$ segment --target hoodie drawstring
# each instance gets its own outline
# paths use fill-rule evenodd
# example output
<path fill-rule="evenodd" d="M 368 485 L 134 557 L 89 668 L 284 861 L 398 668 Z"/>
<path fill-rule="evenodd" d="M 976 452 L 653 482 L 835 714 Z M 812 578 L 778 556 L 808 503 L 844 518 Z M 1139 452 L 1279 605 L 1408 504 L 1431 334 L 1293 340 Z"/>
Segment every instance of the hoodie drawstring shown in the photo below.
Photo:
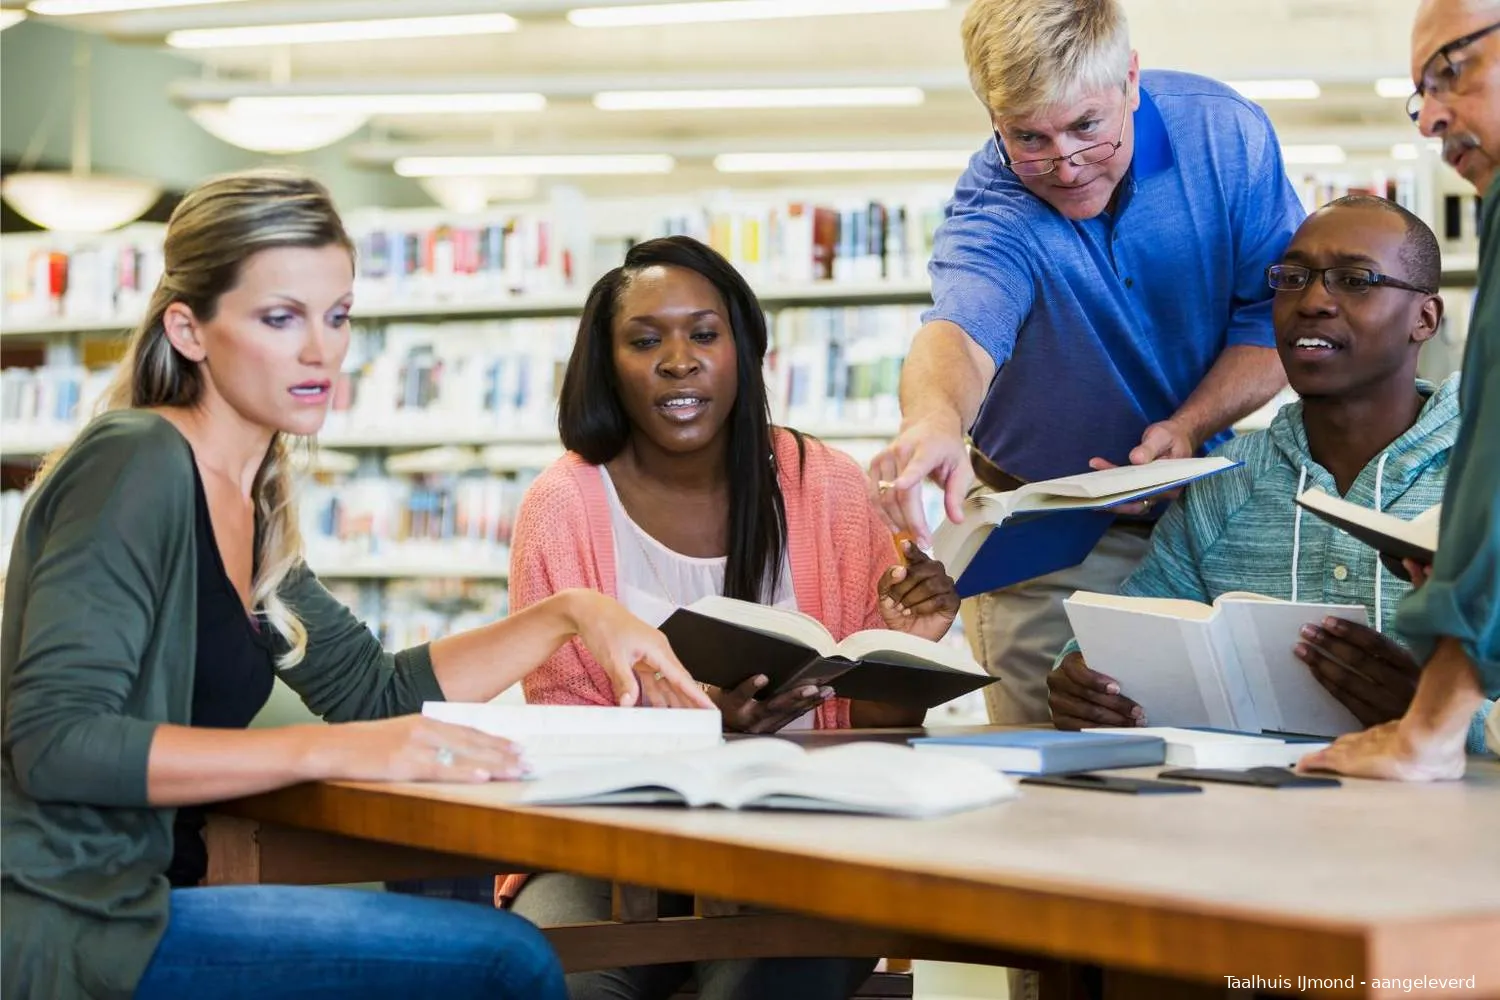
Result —
<path fill-rule="evenodd" d="M 1375 555 L 1374 566 L 1374 573 L 1375 607 L 1374 611 L 1375 629 L 1378 633 L 1383 631 L 1382 580 L 1382 573 L 1383 565 L 1378 550 Z M 1382 512 L 1382 483 L 1384 470 L 1388 456 L 1388 452 L 1382 452 L 1377 464 L 1376 479 L 1374 488 L 1375 508 L 1376 513 Z"/>
<path fill-rule="evenodd" d="M 1291 586 L 1291 602 L 1296 603 L 1298 599 L 1298 568 L 1300 556 L 1300 533 L 1303 510 L 1300 505 L 1295 505 L 1294 528 L 1294 541 L 1292 557 Z M 1301 468 L 1296 495 L 1301 496 L 1304 491 L 1307 477 L 1307 469 L 1304 463 Z"/>

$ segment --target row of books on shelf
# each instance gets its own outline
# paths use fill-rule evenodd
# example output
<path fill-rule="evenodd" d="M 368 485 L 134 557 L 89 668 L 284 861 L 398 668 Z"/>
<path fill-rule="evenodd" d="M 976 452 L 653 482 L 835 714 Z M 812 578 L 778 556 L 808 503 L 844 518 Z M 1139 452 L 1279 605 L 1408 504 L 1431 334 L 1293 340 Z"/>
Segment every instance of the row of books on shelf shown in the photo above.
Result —
<path fill-rule="evenodd" d="M 575 320 L 560 318 L 392 325 L 355 332 L 346 365 L 337 382 L 324 431 L 327 442 L 465 441 L 550 438 L 556 435 L 556 405 L 563 372 L 577 332 Z M 910 339 L 920 322 L 920 307 L 890 305 L 786 309 L 774 315 L 765 375 L 776 418 L 809 431 L 842 433 L 844 429 L 895 422 L 899 416 L 897 386 Z M 16 451 L 18 441 L 62 441 L 94 407 L 111 377 L 107 369 L 90 369 L 73 361 L 71 351 L 52 352 L 61 362 L 37 368 L 10 367 L 0 372 L 0 413 L 7 427 L 7 450 Z"/>
<path fill-rule="evenodd" d="M 405 567 L 446 567 L 461 575 L 502 576 L 507 565 L 515 515 L 534 475 L 503 477 L 483 472 L 409 476 L 365 475 L 307 484 L 300 506 L 301 526 L 310 566 L 319 567 L 379 566 L 393 572 Z"/>
<path fill-rule="evenodd" d="M 703 207 L 642 218 L 624 234 L 594 234 L 585 218 L 554 217 L 545 210 L 434 222 L 429 214 L 382 213 L 350 226 L 357 244 L 356 304 L 368 307 L 436 308 L 574 291 L 580 296 L 597 275 L 618 264 L 627 246 L 642 238 L 683 233 L 703 239 L 736 264 L 753 284 L 867 284 L 922 278 L 941 213 L 940 201 L 871 201 L 838 205 L 801 201 Z M 90 237 L 50 234 L 12 236 L 0 250 L 5 276 L 2 320 L 9 325 L 71 320 L 93 324 L 116 320 L 128 327 L 143 310 L 162 272 L 161 227 L 141 227 Z"/>
<path fill-rule="evenodd" d="M 326 584 L 331 593 L 355 613 L 388 650 L 398 650 L 434 640 L 456 632 L 483 626 L 506 616 L 509 610 L 508 587 L 503 583 L 448 578 L 394 581 L 381 588 L 371 589 L 350 581 L 329 580 Z"/>

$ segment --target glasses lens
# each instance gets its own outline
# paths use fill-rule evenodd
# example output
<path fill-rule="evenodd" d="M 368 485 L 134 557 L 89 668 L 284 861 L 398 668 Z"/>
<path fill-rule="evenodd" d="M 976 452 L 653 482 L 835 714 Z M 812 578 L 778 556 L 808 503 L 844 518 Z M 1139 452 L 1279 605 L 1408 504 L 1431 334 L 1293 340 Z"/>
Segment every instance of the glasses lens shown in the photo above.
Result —
<path fill-rule="evenodd" d="M 1273 265 L 1267 269 L 1267 277 L 1270 287 L 1277 290 L 1299 290 L 1305 287 L 1309 277 L 1309 273 L 1305 268 L 1291 265 Z"/>
<path fill-rule="evenodd" d="M 1325 279 L 1332 289 L 1341 293 L 1360 294 L 1367 292 L 1373 285 L 1372 273 L 1365 269 L 1348 267 L 1350 268 L 1331 268 L 1326 272 Z"/>
<path fill-rule="evenodd" d="M 1414 92 L 1408 99 L 1406 105 L 1406 112 L 1412 121 L 1416 122 L 1420 117 L 1424 101 L 1424 95 L 1420 92 Z"/>
<path fill-rule="evenodd" d="M 1016 174 L 1023 176 L 1040 176 L 1053 172 L 1054 166 L 1052 159 L 1033 160 L 1014 162 L 1010 165 Z"/>
<path fill-rule="evenodd" d="M 1090 165 L 1099 163 L 1109 159 L 1116 153 L 1116 147 L 1111 143 L 1101 143 L 1092 146 L 1086 147 L 1075 152 L 1068 158 L 1076 165 Z"/>

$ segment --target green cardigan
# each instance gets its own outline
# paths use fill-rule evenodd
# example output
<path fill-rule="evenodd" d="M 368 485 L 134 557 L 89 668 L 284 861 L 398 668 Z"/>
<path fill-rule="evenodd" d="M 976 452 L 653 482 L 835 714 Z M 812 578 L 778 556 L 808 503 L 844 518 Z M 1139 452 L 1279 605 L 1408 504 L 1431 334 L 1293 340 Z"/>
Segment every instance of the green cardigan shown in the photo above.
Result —
<path fill-rule="evenodd" d="M 152 807 L 147 800 L 147 764 L 154 732 L 158 724 L 189 725 L 195 665 L 196 603 L 195 486 L 191 447 L 170 422 L 148 411 L 118 411 L 99 417 L 87 427 L 24 508 L 5 583 L 0 694 L 4 701 L 3 747 L 0 751 L 0 913 L 3 917 L 3 995 L 7 998 L 129 997 L 146 967 L 168 921 L 169 887 L 163 874 L 172 855 L 173 809 Z M 304 662 L 280 673 L 313 711 L 331 722 L 377 718 L 418 711 L 423 701 L 442 699 L 425 645 L 388 656 L 370 632 L 303 567 L 288 576 L 281 593 L 306 626 L 309 638 Z"/>

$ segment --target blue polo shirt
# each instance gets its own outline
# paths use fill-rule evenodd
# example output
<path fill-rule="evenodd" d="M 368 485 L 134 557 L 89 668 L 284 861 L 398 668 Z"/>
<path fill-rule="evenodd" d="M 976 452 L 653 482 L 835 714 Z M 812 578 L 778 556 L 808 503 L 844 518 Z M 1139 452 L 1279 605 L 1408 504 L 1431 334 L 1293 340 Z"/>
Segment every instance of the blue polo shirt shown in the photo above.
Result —
<path fill-rule="evenodd" d="M 1079 473 L 1096 454 L 1122 465 L 1148 425 L 1171 416 L 1189 396 L 1226 346 L 1274 346 L 1265 266 L 1277 261 L 1305 214 L 1284 169 L 1278 142 L 1264 111 L 1229 88 L 1205 77 L 1170 71 L 1142 72 L 1140 106 L 1134 114 L 1135 153 L 1112 213 L 1073 222 L 1031 193 L 1000 162 L 992 141 L 984 144 L 960 179 L 937 234 L 930 269 L 935 304 L 922 321 L 947 320 L 963 328 L 1000 366 L 972 430 L 976 442 L 1002 469 L 1027 481 Z"/>

